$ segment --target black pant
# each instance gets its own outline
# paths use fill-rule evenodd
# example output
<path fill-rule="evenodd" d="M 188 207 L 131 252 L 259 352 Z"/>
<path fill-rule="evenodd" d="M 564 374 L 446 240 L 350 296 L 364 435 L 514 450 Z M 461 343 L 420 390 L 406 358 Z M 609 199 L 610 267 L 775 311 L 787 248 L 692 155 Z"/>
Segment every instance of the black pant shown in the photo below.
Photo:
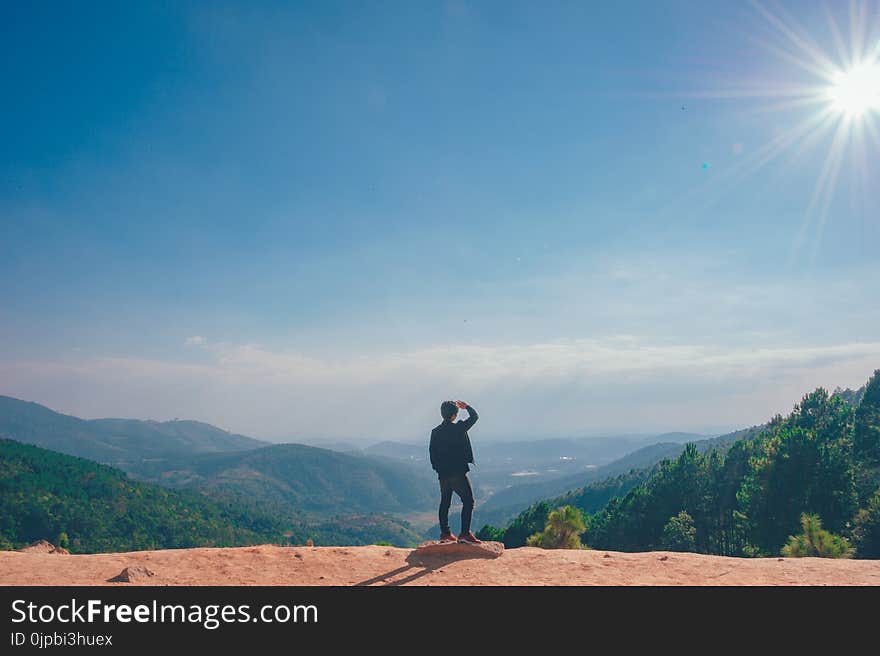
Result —
<path fill-rule="evenodd" d="M 439 480 L 441 492 L 441 500 L 439 510 L 439 521 L 441 532 L 445 533 L 449 532 L 448 514 L 453 492 L 459 496 L 462 502 L 461 521 L 461 532 L 466 533 L 470 530 L 470 526 L 474 504 L 474 497 L 470 482 L 466 473 L 446 476 L 441 476 Z"/>

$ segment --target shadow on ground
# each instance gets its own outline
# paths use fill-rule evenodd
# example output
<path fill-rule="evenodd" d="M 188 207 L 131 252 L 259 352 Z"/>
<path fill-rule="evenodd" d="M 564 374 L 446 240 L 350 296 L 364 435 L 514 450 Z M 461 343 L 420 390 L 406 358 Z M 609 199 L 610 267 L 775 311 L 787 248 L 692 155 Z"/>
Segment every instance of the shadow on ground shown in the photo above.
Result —
<path fill-rule="evenodd" d="M 423 555 L 414 550 L 406 558 L 407 565 L 395 569 L 355 584 L 357 586 L 367 586 L 376 585 L 393 586 L 404 585 L 440 569 L 456 561 L 476 559 L 491 559 L 497 556 L 477 551 L 470 553 L 439 554 Z"/>

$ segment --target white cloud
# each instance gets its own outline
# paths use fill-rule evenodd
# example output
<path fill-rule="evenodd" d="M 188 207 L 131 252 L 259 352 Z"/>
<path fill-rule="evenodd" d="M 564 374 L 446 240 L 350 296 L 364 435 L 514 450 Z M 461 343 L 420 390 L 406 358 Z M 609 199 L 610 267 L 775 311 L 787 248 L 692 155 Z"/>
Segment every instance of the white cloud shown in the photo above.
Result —
<path fill-rule="evenodd" d="M 195 336 L 191 336 L 186 338 L 185 345 L 189 346 L 194 345 L 203 345 L 206 341 L 204 337 L 197 335 Z"/>
<path fill-rule="evenodd" d="M 274 437 L 332 436 L 417 439 L 434 424 L 441 399 L 465 398 L 481 409 L 483 435 L 540 436 L 608 431 L 694 429 L 704 426 L 748 426 L 790 409 L 802 394 L 818 386 L 860 386 L 880 362 L 880 342 L 861 342 L 811 347 L 745 348 L 682 344 L 652 344 L 625 335 L 601 339 L 562 340 L 528 344 L 488 345 L 442 345 L 406 351 L 365 354 L 349 358 L 322 358 L 295 351 L 274 351 L 259 345 L 206 345 L 211 361 L 198 364 L 134 358 L 98 358 L 87 360 L 0 364 L 0 391 L 82 416 L 195 417 L 239 432 Z"/>

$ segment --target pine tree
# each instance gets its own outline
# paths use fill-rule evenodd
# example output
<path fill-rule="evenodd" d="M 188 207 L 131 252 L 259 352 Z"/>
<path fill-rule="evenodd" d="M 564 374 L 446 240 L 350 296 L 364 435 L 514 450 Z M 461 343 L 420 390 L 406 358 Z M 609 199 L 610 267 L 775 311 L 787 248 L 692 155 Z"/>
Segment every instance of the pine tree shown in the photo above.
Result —
<path fill-rule="evenodd" d="M 683 510 L 676 515 L 670 518 L 663 531 L 662 543 L 665 549 L 672 551 L 695 551 L 696 541 L 696 529 L 694 525 L 694 521 L 690 514 Z"/>
<path fill-rule="evenodd" d="M 862 502 L 867 501 L 880 484 L 880 370 L 877 370 L 867 384 L 863 396 L 855 414 L 855 421 L 853 446 L 856 457 L 859 462 L 857 477 L 859 492 Z"/>
<path fill-rule="evenodd" d="M 853 535 L 858 557 L 876 559 L 880 558 L 880 490 L 877 490 L 871 498 L 866 508 L 861 509 L 855 517 Z"/>
<path fill-rule="evenodd" d="M 788 543 L 783 547 L 781 552 L 783 556 L 792 557 L 851 558 L 855 552 L 847 539 L 822 529 L 821 521 L 818 515 L 804 513 L 801 517 L 802 534 L 789 537 Z"/>
<path fill-rule="evenodd" d="M 579 549 L 583 548 L 580 537 L 586 529 L 583 515 L 579 509 L 570 505 L 559 508 L 549 513 L 544 531 L 533 535 L 528 539 L 527 544 L 547 549 Z"/>

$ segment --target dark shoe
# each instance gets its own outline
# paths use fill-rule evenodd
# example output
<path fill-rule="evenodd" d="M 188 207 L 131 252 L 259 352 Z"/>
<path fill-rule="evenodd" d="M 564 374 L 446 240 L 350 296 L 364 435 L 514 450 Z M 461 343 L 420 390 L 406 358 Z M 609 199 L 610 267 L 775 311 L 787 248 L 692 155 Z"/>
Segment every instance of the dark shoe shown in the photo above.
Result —
<path fill-rule="evenodd" d="M 441 533 L 440 538 L 440 543 L 452 542 L 456 542 L 456 538 L 450 531 L 446 531 Z"/>
<path fill-rule="evenodd" d="M 472 532 L 468 531 L 467 533 L 461 533 L 458 537 L 458 542 L 461 542 L 475 544 L 480 544 L 483 542 L 477 538 Z"/>

